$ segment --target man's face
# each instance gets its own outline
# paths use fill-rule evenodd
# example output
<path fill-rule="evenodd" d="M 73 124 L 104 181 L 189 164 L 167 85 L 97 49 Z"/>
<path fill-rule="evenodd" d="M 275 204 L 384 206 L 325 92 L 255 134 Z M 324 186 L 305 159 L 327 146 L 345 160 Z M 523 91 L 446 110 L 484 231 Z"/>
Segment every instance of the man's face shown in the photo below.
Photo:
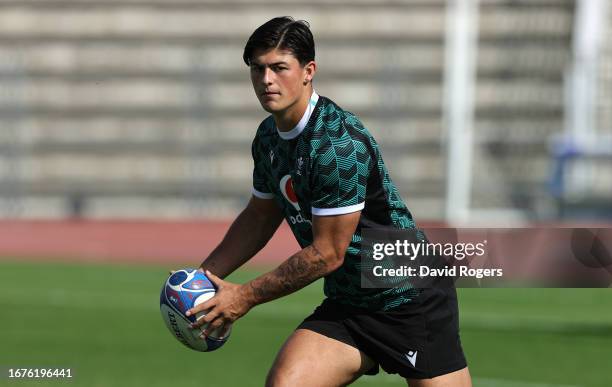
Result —
<path fill-rule="evenodd" d="M 292 106 L 309 90 L 307 81 L 311 81 L 314 69 L 313 65 L 308 64 L 302 68 L 299 62 L 291 52 L 286 50 L 270 49 L 266 51 L 262 50 L 256 50 L 251 61 L 250 69 L 250 73 L 253 86 L 258 99 L 265 110 L 270 113 L 280 113 Z"/>

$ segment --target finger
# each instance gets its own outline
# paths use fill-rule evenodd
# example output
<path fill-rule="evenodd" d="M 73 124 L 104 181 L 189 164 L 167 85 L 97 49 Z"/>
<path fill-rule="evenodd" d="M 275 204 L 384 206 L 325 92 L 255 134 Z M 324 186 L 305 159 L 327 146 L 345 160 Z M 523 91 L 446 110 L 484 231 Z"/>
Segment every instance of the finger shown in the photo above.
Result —
<path fill-rule="evenodd" d="M 171 275 L 175 273 L 177 271 L 175 270 L 170 270 L 169 273 Z"/>
<path fill-rule="evenodd" d="M 215 310 L 216 311 L 210 311 L 204 315 L 199 317 L 198 320 L 201 324 L 202 325 L 211 323 L 212 321 L 220 315 L 220 313 Z"/>
<path fill-rule="evenodd" d="M 217 317 L 218 317 L 219 313 L 212 311 L 207 312 L 207 313 L 196 318 L 196 322 L 190 323 L 190 327 L 193 329 L 196 329 L 204 326 L 208 324 L 212 321 Z"/>
<path fill-rule="evenodd" d="M 220 328 L 224 325 L 224 321 L 220 318 L 217 318 L 217 319 L 210 323 L 203 332 L 200 337 L 203 338 L 210 336 L 211 333 Z"/>
<path fill-rule="evenodd" d="M 206 270 L 205 274 L 211 281 L 215 285 L 220 289 L 222 284 L 224 283 L 224 281 L 212 273 L 208 270 Z"/>
<path fill-rule="evenodd" d="M 215 311 L 211 311 L 204 316 L 202 316 L 196 320 L 196 322 L 190 324 L 191 328 L 193 329 L 197 329 L 203 326 L 208 324 L 212 321 L 219 317 L 219 313 Z"/>
<path fill-rule="evenodd" d="M 200 312 L 206 311 L 215 307 L 217 302 L 216 297 L 212 297 L 212 298 L 186 311 L 185 314 L 188 317 L 194 315 L 195 315 Z"/>

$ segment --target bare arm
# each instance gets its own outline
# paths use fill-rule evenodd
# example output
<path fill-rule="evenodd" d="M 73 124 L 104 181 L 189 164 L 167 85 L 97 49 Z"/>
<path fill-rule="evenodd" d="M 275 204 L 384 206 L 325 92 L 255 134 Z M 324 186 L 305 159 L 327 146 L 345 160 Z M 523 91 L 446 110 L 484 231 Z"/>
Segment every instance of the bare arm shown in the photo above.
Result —
<path fill-rule="evenodd" d="M 211 331 L 218 328 L 224 324 L 233 322 L 248 312 L 252 307 L 292 293 L 306 286 L 316 280 L 334 271 L 343 264 L 345 254 L 360 217 L 360 211 L 349 214 L 332 216 L 313 217 L 313 243 L 292 256 L 275 269 L 243 285 L 234 284 L 222 280 L 213 273 L 207 273 L 213 282 L 217 285 L 219 290 L 213 298 L 189 310 L 186 315 L 196 314 L 201 311 L 207 311 L 207 315 L 191 325 L 195 328 L 208 323 L 204 337 Z"/>
<path fill-rule="evenodd" d="M 238 216 L 231 225 L 224 238 L 220 243 L 202 263 L 200 267 L 204 270 L 209 270 L 219 277 L 224 278 L 246 262 L 265 246 L 278 228 L 283 219 L 282 213 L 274 200 L 260 199 L 253 196 L 246 207 Z"/>
<path fill-rule="evenodd" d="M 211 332 L 225 324 L 231 323 L 243 316 L 253 307 L 297 291 L 314 281 L 332 272 L 340 267 L 344 261 L 344 256 L 359 221 L 361 210 L 350 214 L 329 216 L 314 216 L 312 221 L 313 243 L 290 257 L 277 268 L 254 279 L 242 285 L 234 284 L 223 280 L 210 271 L 206 273 L 218 288 L 217 294 L 212 298 L 187 311 L 187 316 L 201 312 L 206 311 L 206 315 L 191 325 L 194 329 L 207 323 L 206 331 L 200 337 L 205 337 Z"/>
<path fill-rule="evenodd" d="M 304 287 L 318 279 L 334 271 L 343 264 L 345 254 L 360 217 L 360 211 L 349 214 L 332 216 L 313 216 L 313 243 L 292 256 L 275 269 L 245 284 L 247 297 L 252 305 L 261 304 L 292 293 Z"/>

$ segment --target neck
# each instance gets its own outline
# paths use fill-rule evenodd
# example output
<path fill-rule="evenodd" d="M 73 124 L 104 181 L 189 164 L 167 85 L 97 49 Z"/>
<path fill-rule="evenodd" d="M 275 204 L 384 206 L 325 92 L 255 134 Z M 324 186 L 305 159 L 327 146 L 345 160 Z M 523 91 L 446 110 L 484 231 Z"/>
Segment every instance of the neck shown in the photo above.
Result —
<path fill-rule="evenodd" d="M 311 86 L 297 101 L 282 112 L 274 113 L 272 115 L 277 126 L 280 131 L 285 132 L 292 130 L 299 122 L 303 116 L 308 106 L 313 91 Z"/>

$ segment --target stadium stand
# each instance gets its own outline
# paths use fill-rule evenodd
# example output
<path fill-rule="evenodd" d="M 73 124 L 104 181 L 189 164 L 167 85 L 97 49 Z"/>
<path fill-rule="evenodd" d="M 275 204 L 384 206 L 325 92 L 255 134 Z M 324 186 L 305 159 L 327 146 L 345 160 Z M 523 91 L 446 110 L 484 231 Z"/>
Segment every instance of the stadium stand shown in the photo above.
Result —
<path fill-rule="evenodd" d="M 445 0 L 291 1 L 280 6 L 273 1 L 105 0 L 26 0 L 0 2 L 0 110 L 3 120 L 0 142 L 0 216 L 21 218 L 74 216 L 87 218 L 228 216 L 248 200 L 251 173 L 250 142 L 259 121 L 265 117 L 251 91 L 247 69 L 241 61 L 242 47 L 252 29 L 274 15 L 288 14 L 310 21 L 316 37 L 319 68 L 315 89 L 358 114 L 379 140 L 391 173 L 412 210 L 421 218 L 443 218 L 445 175 L 444 135 L 442 118 Z M 574 0 L 524 0 L 481 2 L 476 98 L 476 142 L 473 200 L 478 207 L 517 207 L 537 216 L 540 203 L 547 198 L 546 183 L 552 165 L 547 146 L 549 136 L 563 129 L 563 72 L 569 59 Z"/>

